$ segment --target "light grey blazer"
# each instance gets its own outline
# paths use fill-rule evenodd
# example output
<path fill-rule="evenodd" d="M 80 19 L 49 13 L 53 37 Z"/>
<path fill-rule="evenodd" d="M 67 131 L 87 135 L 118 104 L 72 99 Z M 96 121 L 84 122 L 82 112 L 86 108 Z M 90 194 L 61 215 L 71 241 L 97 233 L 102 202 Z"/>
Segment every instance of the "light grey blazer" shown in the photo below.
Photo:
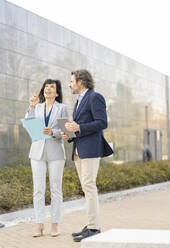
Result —
<path fill-rule="evenodd" d="M 66 105 L 59 103 L 56 100 L 54 103 L 48 125 L 52 130 L 53 134 L 52 138 L 48 139 L 45 139 L 33 142 L 32 143 L 30 150 L 29 157 L 31 159 L 38 160 L 42 160 L 42 159 L 44 155 L 44 151 L 48 160 L 61 160 L 65 159 L 65 154 L 64 145 L 63 141 L 61 137 L 61 131 L 58 125 L 57 119 L 60 118 L 68 118 L 68 114 L 67 110 Z M 45 126 L 44 113 L 45 103 L 40 103 L 42 104 L 37 104 L 35 108 L 30 108 L 27 113 L 26 112 L 25 118 L 37 117 L 41 118 Z"/>

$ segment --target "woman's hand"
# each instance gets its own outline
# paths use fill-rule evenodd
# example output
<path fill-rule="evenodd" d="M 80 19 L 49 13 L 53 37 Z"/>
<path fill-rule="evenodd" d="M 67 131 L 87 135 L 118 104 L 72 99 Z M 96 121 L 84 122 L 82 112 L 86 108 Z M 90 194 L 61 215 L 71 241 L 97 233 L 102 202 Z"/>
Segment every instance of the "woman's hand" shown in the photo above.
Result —
<path fill-rule="evenodd" d="M 45 134 L 51 136 L 53 135 L 52 129 L 48 127 L 47 127 L 43 129 L 43 134 Z"/>
<path fill-rule="evenodd" d="M 35 108 L 36 104 L 39 103 L 39 98 L 37 94 L 35 92 L 32 98 L 30 98 L 29 104 L 30 102 L 30 107 L 33 108 Z"/>
<path fill-rule="evenodd" d="M 62 139 L 67 140 L 69 139 L 68 135 L 67 135 L 63 132 L 61 132 Z"/>

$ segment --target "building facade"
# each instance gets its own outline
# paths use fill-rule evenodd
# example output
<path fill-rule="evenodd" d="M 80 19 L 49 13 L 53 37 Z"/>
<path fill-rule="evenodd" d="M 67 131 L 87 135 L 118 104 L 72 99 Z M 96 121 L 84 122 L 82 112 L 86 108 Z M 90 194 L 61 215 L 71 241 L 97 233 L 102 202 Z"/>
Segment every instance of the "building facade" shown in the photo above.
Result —
<path fill-rule="evenodd" d="M 143 141 L 143 133 L 145 128 L 149 128 L 161 130 L 162 134 L 163 154 L 164 156 L 168 155 L 169 133 L 169 78 L 165 75 L 135 61 L 112 50 L 82 36 L 26 10 L 4 0 L 0 0 L 0 112 L 0 166 L 7 165 L 14 165 L 19 163 L 28 164 L 28 153 L 30 145 L 30 139 L 26 132 L 22 127 L 20 119 L 23 118 L 28 107 L 30 98 L 35 91 L 37 94 L 46 78 L 61 79 L 63 88 L 64 102 L 68 107 L 70 119 L 76 97 L 72 95 L 68 86 L 70 79 L 70 73 L 72 70 L 85 68 L 91 72 L 96 82 L 95 87 L 96 91 L 100 92 L 106 99 L 109 124 L 108 128 L 105 132 L 105 136 L 108 141 L 114 143 L 115 151 L 115 159 L 120 160 L 133 161 L 142 159 Z M 67 155 L 70 156 L 71 145 L 66 145 Z"/>

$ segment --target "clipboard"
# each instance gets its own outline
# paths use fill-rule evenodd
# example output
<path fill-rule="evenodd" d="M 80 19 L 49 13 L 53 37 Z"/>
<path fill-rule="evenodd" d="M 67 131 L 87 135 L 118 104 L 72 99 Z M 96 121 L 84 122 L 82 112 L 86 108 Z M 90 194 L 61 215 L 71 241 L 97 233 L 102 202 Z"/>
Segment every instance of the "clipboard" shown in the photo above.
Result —
<path fill-rule="evenodd" d="M 60 128 L 64 133 L 68 135 L 69 138 L 73 138 L 76 137 L 75 133 L 73 132 L 68 131 L 65 126 L 65 123 L 68 122 L 68 119 L 63 118 L 61 119 L 57 119 L 58 123 L 58 124 Z"/>
<path fill-rule="evenodd" d="M 51 136 L 44 134 L 43 135 L 43 130 L 45 127 L 44 123 L 43 122 L 40 118 L 36 117 L 31 117 L 33 118 L 29 118 L 21 119 L 22 124 L 24 128 L 25 128 L 33 142 L 36 141 L 44 139 L 48 139 L 52 137 Z"/>

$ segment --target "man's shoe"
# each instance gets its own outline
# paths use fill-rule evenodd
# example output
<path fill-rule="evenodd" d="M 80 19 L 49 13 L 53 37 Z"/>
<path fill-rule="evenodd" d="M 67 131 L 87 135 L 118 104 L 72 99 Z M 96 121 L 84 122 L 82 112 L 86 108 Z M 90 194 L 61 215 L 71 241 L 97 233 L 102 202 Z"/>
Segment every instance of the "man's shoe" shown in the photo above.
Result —
<path fill-rule="evenodd" d="M 81 235 L 77 236 L 74 237 L 74 241 L 77 242 L 79 242 L 83 239 L 97 234 L 101 232 L 100 230 L 95 229 L 91 229 L 85 228 L 87 229 L 83 232 L 82 233 Z"/>
<path fill-rule="evenodd" d="M 0 224 L 0 228 L 3 228 L 5 225 L 1 223 Z"/>
<path fill-rule="evenodd" d="M 86 226 L 81 230 L 83 231 L 77 232 L 72 233 L 72 236 L 75 237 L 81 235 L 87 228 L 87 226 Z"/>

